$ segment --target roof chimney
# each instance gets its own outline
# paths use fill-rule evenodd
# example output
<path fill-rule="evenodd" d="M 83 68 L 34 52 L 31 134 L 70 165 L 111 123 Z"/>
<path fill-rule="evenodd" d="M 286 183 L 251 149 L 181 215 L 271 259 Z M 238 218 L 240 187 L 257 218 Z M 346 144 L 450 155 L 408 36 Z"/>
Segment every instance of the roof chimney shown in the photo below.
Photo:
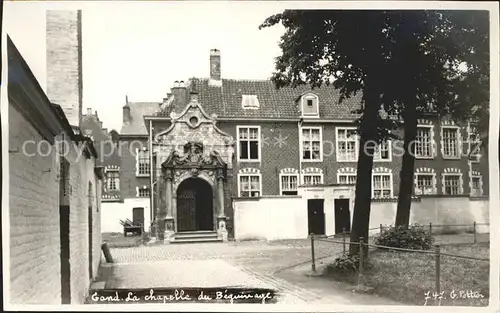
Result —
<path fill-rule="evenodd" d="M 211 49 L 210 52 L 210 80 L 217 81 L 221 81 L 221 57 L 220 50 L 216 49 Z"/>
<path fill-rule="evenodd" d="M 46 63 L 47 85 L 47 95 L 50 101 L 60 105 L 71 126 L 76 127 L 80 127 L 82 121 L 83 111 L 83 88 L 82 65 L 82 10 L 48 10 L 46 13 Z"/>
<path fill-rule="evenodd" d="M 176 81 L 174 82 L 174 86 L 175 87 L 171 88 L 171 93 L 173 94 L 174 98 L 174 107 L 177 108 L 184 108 L 188 102 L 188 92 L 185 84 L 184 81 Z"/>
<path fill-rule="evenodd" d="M 131 119 L 130 108 L 128 100 L 128 96 L 126 96 L 126 103 L 123 107 L 123 124 L 129 124 Z"/>

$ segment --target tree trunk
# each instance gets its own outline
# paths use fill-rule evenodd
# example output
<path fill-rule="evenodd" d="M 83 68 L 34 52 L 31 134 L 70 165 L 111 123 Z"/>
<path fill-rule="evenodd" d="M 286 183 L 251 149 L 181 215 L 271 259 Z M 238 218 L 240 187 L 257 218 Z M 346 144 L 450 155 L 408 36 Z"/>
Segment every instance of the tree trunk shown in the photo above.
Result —
<path fill-rule="evenodd" d="M 411 201 L 413 190 L 415 159 L 415 143 L 417 131 L 417 115 L 415 103 L 406 103 L 404 114 L 404 150 L 405 152 L 403 156 L 402 165 L 400 173 L 400 181 L 398 201 L 395 225 L 396 227 L 400 227 L 408 228 L 410 219 Z"/>
<path fill-rule="evenodd" d="M 360 237 L 363 237 L 365 242 L 367 242 L 370 216 L 370 209 L 372 194 L 372 179 L 373 157 L 373 148 L 368 148 L 367 142 L 375 141 L 377 132 L 378 112 L 380 105 L 380 98 L 375 94 L 368 96 L 366 94 L 365 107 L 363 114 L 363 119 L 360 126 L 360 137 L 359 156 L 357 166 L 357 175 L 355 195 L 355 200 L 352 225 L 350 236 L 350 242 L 359 242 Z M 349 254 L 354 255 L 359 254 L 359 244 L 351 244 Z M 369 252 L 366 246 L 364 252 Z"/>

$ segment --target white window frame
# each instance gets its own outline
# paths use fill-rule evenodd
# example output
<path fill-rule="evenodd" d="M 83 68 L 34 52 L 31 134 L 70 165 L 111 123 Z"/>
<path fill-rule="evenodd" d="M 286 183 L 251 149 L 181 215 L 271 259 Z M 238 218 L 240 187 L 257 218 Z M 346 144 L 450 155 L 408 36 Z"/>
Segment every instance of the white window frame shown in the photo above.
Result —
<path fill-rule="evenodd" d="M 357 174 L 347 173 L 338 173 L 337 176 L 337 183 L 340 184 L 341 184 L 340 179 L 340 177 L 345 176 L 348 183 L 349 185 L 349 178 L 351 177 L 355 177 L 355 182 L 352 184 L 355 184 L 357 179 Z"/>
<path fill-rule="evenodd" d="M 483 180 L 482 175 L 473 175 L 475 174 L 471 175 L 470 184 L 470 196 L 475 197 L 479 197 L 483 196 L 484 191 L 483 188 Z M 479 194 L 477 195 L 472 193 L 473 189 L 473 180 L 474 178 L 478 178 L 479 180 Z"/>
<path fill-rule="evenodd" d="M 419 156 L 417 153 L 417 148 L 415 144 L 415 159 L 434 159 L 435 155 L 435 141 L 434 136 L 435 138 L 434 129 L 434 125 L 418 124 L 417 127 L 417 135 L 418 133 L 418 129 L 421 128 L 425 128 L 429 129 L 430 145 L 430 156 Z"/>
<path fill-rule="evenodd" d="M 336 152 L 336 161 L 339 162 L 357 162 L 359 158 L 359 143 L 360 145 L 359 139 L 359 135 L 355 134 L 355 157 L 353 160 L 349 159 L 349 160 L 341 158 L 340 159 L 339 140 L 339 130 L 355 130 L 358 128 L 350 126 L 345 126 L 347 127 L 336 127 L 335 129 L 335 133 L 336 139 L 335 137 L 336 146 L 335 144 Z"/>
<path fill-rule="evenodd" d="M 463 195 L 464 190 L 463 185 L 463 174 L 459 172 L 452 172 L 448 173 L 443 173 L 442 176 L 442 194 L 448 196 Z M 459 178 L 459 190 L 457 194 L 447 194 L 446 191 L 446 186 L 445 181 L 446 183 L 446 177 L 450 177 L 451 176 L 458 176 Z"/>
<path fill-rule="evenodd" d="M 375 184 L 374 180 L 375 176 L 387 176 L 389 177 L 389 181 L 390 193 L 389 198 L 392 198 L 394 193 L 393 179 L 393 175 L 392 171 L 381 171 L 373 173 L 371 178 L 373 180 L 371 181 L 372 185 L 371 190 L 371 195 L 373 199 L 385 199 L 385 197 L 375 197 Z"/>
<path fill-rule="evenodd" d="M 150 188 L 146 186 L 142 186 L 142 187 L 137 186 L 136 189 L 136 197 L 141 198 L 150 198 L 151 196 L 151 192 Z M 147 190 L 149 191 L 149 195 L 147 196 L 140 196 L 140 190 Z"/>
<path fill-rule="evenodd" d="M 316 185 L 310 184 L 312 185 L 306 185 L 305 182 L 305 177 L 312 176 L 319 176 L 320 178 L 320 183 L 317 185 L 321 185 L 324 184 L 324 177 L 323 173 L 305 173 L 301 175 L 302 177 L 301 181 L 301 185 L 306 186 L 312 187 L 313 186 L 318 186 Z M 312 177 L 311 180 L 312 182 Z"/>
<path fill-rule="evenodd" d="M 243 109 L 258 109 L 260 108 L 260 104 L 257 95 L 250 95 L 244 94 L 246 95 L 242 95 L 242 100 L 241 104 Z"/>
<path fill-rule="evenodd" d="M 298 187 L 300 184 L 300 180 L 298 172 L 295 173 L 291 172 L 283 172 L 279 174 L 279 181 L 280 195 L 283 196 L 283 192 L 286 191 L 296 191 L 298 195 Z M 296 177 L 296 179 L 297 189 L 293 190 L 289 189 L 284 189 L 283 186 L 282 177 Z"/>
<path fill-rule="evenodd" d="M 374 157 L 374 162 L 392 162 L 392 141 L 388 139 L 384 141 L 387 143 L 388 158 L 386 159 L 382 159 L 381 157 L 381 153 L 380 149 L 382 144 L 378 144 L 375 150 Z"/>
<path fill-rule="evenodd" d="M 262 196 L 262 176 L 260 172 L 261 171 L 255 172 L 246 172 L 245 169 L 241 169 L 237 176 L 238 182 L 237 180 L 238 190 L 238 197 L 242 197 L 241 194 L 242 190 L 241 189 L 241 177 L 245 176 L 249 177 L 250 196 L 244 198 L 248 198 L 250 197 L 253 198 L 258 198 Z M 252 190 L 251 189 L 251 180 L 250 176 L 259 177 L 259 196 L 257 197 L 252 197 L 251 194 Z"/>
<path fill-rule="evenodd" d="M 324 177 L 323 170 L 319 168 L 304 168 L 306 169 L 302 169 L 302 172 L 300 176 L 300 183 L 302 186 L 306 186 L 305 183 L 305 177 L 308 176 L 318 176 L 320 177 L 320 181 L 319 185 L 324 184 Z M 316 185 L 306 185 L 309 186 L 318 186 Z M 312 182 L 312 177 L 311 180 Z"/>
<path fill-rule="evenodd" d="M 308 162 L 312 163 L 317 162 L 323 162 L 323 128 L 320 126 L 303 126 L 299 128 L 299 145 L 300 161 L 303 162 Z M 319 159 L 304 159 L 303 156 L 303 131 L 306 130 L 319 130 L 319 140 L 320 146 L 319 155 Z M 312 150 L 312 140 L 310 140 L 310 146 L 311 152 Z M 312 152 L 311 153 L 311 158 L 312 156 Z"/>
<path fill-rule="evenodd" d="M 437 194 L 437 182 L 436 173 L 432 172 L 416 172 L 414 175 L 414 194 L 418 196 L 425 195 L 433 195 Z M 430 194 L 424 193 L 418 193 L 417 190 L 419 190 L 418 185 L 418 177 L 420 176 L 429 176 L 433 177 L 431 179 L 432 191 Z"/>
<path fill-rule="evenodd" d="M 308 94 L 304 94 L 301 98 L 301 117 L 309 118 L 310 117 L 314 117 L 319 118 L 319 98 L 316 94 L 312 93 L 306 93 Z M 316 105 L 316 112 L 314 113 L 305 113 L 304 107 L 307 105 L 307 100 L 313 100 L 313 106 Z"/>
<path fill-rule="evenodd" d="M 261 161 L 261 152 L 262 154 L 261 148 L 262 144 L 261 131 L 261 127 L 257 125 L 239 125 L 236 127 L 237 145 L 237 162 L 254 163 L 260 163 Z M 240 129 L 248 129 L 249 135 L 250 133 L 250 128 L 257 128 L 258 134 L 257 133 L 258 141 L 257 149 L 258 153 L 258 158 L 256 159 L 242 159 L 241 156 L 240 138 L 239 133 L 240 135 Z M 250 149 L 250 145 L 248 145 L 248 149 Z M 249 156 L 250 158 L 250 154 L 249 152 Z M 250 141 L 250 139 L 247 140 Z"/>
<path fill-rule="evenodd" d="M 136 148 L 135 158 L 136 162 L 136 177 L 149 177 L 151 174 L 151 161 L 148 149 L 141 149 Z M 139 153 L 142 152 L 146 152 L 144 151 L 148 151 L 148 157 L 149 173 L 146 174 L 142 173 L 139 172 L 139 167 L 140 169 L 139 162 Z"/>
<path fill-rule="evenodd" d="M 106 169 L 105 178 L 106 176 L 106 187 L 108 191 L 120 191 L 120 173 L 118 169 Z M 115 186 L 117 186 L 117 188 L 113 189 L 110 188 L 110 182 L 108 177 L 108 173 L 114 173 L 118 174 L 118 181 L 117 185 L 115 182 Z"/>
<path fill-rule="evenodd" d="M 460 159 L 462 151 L 461 146 L 461 129 L 459 126 L 453 125 L 447 125 L 445 126 L 441 126 L 441 137 L 440 141 L 441 145 L 441 151 L 443 159 Z M 456 156 L 453 156 L 445 155 L 445 149 L 444 134 L 445 130 L 455 130 L 456 136 Z"/>
<path fill-rule="evenodd" d="M 475 128 L 477 131 L 477 127 L 472 125 L 469 121 L 468 126 L 467 132 L 468 144 L 468 148 L 467 153 L 469 157 L 469 161 L 473 163 L 479 163 L 482 156 L 481 152 L 477 150 L 476 151 L 476 147 L 481 147 L 482 142 L 478 134 L 473 131 Z M 472 139 L 473 135 L 477 135 L 477 138 Z M 473 153 L 475 149 L 476 153 Z"/>

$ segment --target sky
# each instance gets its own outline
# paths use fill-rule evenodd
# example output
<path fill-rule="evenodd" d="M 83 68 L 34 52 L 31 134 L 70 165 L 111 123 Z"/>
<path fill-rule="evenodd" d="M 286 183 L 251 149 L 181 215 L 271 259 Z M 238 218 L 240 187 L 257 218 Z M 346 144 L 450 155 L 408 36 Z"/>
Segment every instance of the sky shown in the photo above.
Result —
<path fill-rule="evenodd" d="M 83 107 L 98 111 L 99 118 L 108 129 L 120 130 L 122 121 L 122 109 L 127 95 L 130 101 L 162 101 L 176 80 L 186 80 L 192 77 L 209 77 L 209 52 L 215 48 L 221 50 L 221 70 L 223 78 L 252 79 L 267 79 L 273 74 L 275 58 L 281 54 L 278 43 L 285 29 L 280 25 L 258 31 L 258 26 L 269 16 L 289 8 L 327 8 L 331 9 L 364 8 L 416 8 L 452 8 L 475 9 L 489 4 L 478 2 L 408 1 L 341 1 L 337 2 L 323 1 L 314 2 L 258 1 L 119 1 L 60 1 L 56 2 L 16 1 L 4 1 L 3 28 L 10 36 L 25 59 L 44 90 L 46 85 L 45 14 L 47 9 L 82 9 L 83 57 Z"/>
<path fill-rule="evenodd" d="M 46 91 L 45 15 L 46 9 L 82 9 L 83 81 L 83 113 L 89 108 L 97 111 L 100 119 L 107 128 L 120 130 L 122 121 L 122 107 L 125 103 L 125 95 L 131 101 L 161 101 L 176 80 L 186 80 L 192 77 L 209 77 L 209 50 L 215 48 L 221 50 L 221 70 L 223 78 L 265 79 L 270 77 L 274 69 L 274 58 L 280 54 L 278 42 L 283 30 L 282 25 L 258 31 L 258 27 L 268 16 L 283 11 L 283 5 L 275 2 L 266 3 L 258 2 L 241 3 L 217 2 L 123 2 L 119 3 L 91 2 L 72 4 L 65 1 L 61 3 L 20 2 L 4 2 L 4 28 L 23 56 L 42 87 Z"/>

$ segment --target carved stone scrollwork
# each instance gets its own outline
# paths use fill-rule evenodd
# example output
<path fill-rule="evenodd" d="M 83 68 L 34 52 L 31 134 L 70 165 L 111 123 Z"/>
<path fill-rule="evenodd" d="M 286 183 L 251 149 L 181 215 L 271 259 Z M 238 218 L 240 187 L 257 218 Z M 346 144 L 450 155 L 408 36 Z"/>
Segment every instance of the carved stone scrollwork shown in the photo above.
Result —
<path fill-rule="evenodd" d="M 172 169 L 166 169 L 164 173 L 164 178 L 167 180 L 172 180 L 173 178 L 173 173 Z"/>
<path fill-rule="evenodd" d="M 197 168 L 192 168 L 191 171 L 191 173 L 193 177 L 197 177 L 199 173 L 199 169 Z"/>
<path fill-rule="evenodd" d="M 225 178 L 224 171 L 222 168 L 218 168 L 216 171 L 216 179 L 219 180 L 223 180 Z"/>
<path fill-rule="evenodd" d="M 182 166 L 191 166 L 195 167 L 206 166 L 222 166 L 224 162 L 219 154 L 215 150 L 208 154 L 204 153 L 204 147 L 202 143 L 198 142 L 188 142 L 184 147 L 184 151 L 182 155 L 177 151 L 173 151 L 169 157 L 164 164 L 169 167 Z"/>

